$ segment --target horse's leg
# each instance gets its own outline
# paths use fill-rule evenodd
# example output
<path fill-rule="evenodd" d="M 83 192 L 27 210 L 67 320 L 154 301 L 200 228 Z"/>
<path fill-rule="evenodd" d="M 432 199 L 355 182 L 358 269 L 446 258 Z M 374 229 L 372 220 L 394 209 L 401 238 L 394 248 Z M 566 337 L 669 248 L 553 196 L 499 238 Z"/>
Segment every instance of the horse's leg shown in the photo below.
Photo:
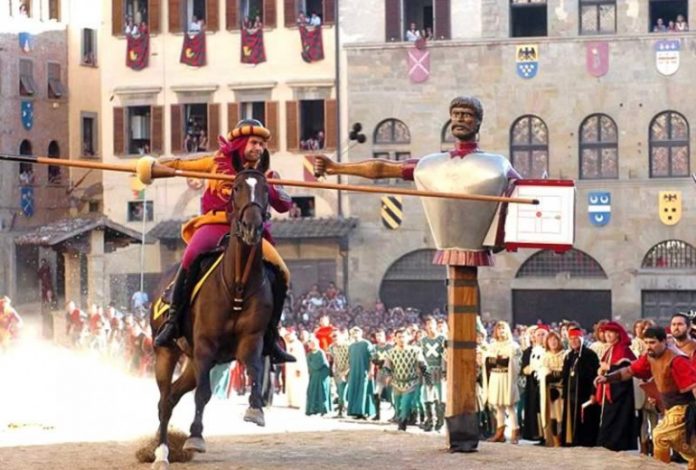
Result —
<path fill-rule="evenodd" d="M 237 349 L 238 357 L 246 364 L 251 383 L 251 391 L 249 401 L 250 406 L 245 413 L 244 420 L 255 423 L 260 426 L 265 426 L 265 422 L 263 408 L 264 403 L 262 393 L 264 366 L 262 354 L 263 346 L 263 335 L 244 336 L 240 341 Z"/>
<path fill-rule="evenodd" d="M 174 382 L 171 387 L 170 401 L 172 406 L 176 406 L 182 397 L 196 387 L 196 373 L 192 363 L 188 362 L 181 374 Z"/>
<path fill-rule="evenodd" d="M 181 354 L 180 350 L 172 348 L 157 348 L 155 353 L 156 355 L 156 364 L 155 371 L 156 379 L 160 393 L 160 398 L 158 406 L 159 415 L 158 446 L 155 451 L 156 459 L 152 466 L 152 470 L 166 470 L 168 467 L 168 453 L 169 455 L 167 429 L 175 403 L 172 403 L 170 397 L 172 383 L 171 381 L 175 367 Z"/>
<path fill-rule="evenodd" d="M 194 350 L 194 356 L 193 365 L 195 369 L 196 382 L 195 401 L 195 416 L 190 428 L 190 436 L 184 445 L 184 450 L 192 450 L 198 452 L 206 452 L 205 442 L 202 436 L 203 426 L 203 413 L 204 409 L 211 397 L 210 371 L 213 365 L 214 359 L 213 349 L 207 340 L 199 339 L 196 343 Z"/>

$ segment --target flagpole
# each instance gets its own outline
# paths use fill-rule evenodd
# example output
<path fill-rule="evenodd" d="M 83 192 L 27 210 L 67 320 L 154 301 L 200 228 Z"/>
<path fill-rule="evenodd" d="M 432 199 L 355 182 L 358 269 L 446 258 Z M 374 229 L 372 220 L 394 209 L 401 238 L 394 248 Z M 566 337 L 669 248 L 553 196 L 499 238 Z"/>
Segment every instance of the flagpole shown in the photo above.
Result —
<path fill-rule="evenodd" d="M 146 196 L 146 188 L 144 187 L 141 192 L 141 197 L 143 210 L 142 215 L 142 231 L 141 238 L 140 261 L 140 293 L 144 292 L 144 271 L 145 249 L 145 242 L 146 234 L 145 236 L 146 224 L 147 213 Z"/>

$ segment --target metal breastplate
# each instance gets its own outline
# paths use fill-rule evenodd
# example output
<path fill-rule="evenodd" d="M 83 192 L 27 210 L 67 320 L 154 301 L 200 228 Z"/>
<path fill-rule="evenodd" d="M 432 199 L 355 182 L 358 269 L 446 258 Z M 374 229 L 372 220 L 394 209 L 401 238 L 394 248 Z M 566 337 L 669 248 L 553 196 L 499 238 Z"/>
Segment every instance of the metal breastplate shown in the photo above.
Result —
<path fill-rule="evenodd" d="M 508 183 L 508 173 L 511 167 L 507 159 L 500 155 L 479 152 L 470 154 L 462 158 L 453 157 L 448 152 L 429 155 L 420 159 L 414 172 L 414 179 L 418 189 L 459 194 L 474 194 L 498 196 L 504 193 Z M 483 250 L 483 243 L 499 203 L 491 202 L 469 201 L 423 197 L 422 201 L 428 222 L 437 248 L 443 250 Z"/>

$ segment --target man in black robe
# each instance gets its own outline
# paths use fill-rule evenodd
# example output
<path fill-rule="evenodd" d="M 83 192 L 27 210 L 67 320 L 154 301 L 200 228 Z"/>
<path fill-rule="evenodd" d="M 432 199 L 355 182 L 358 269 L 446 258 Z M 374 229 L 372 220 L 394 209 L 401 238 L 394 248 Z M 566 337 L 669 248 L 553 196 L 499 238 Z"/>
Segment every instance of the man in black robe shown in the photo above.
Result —
<path fill-rule="evenodd" d="M 541 423 L 540 390 L 540 384 L 536 373 L 541 364 L 541 360 L 545 351 L 543 346 L 548 330 L 547 325 L 536 325 L 531 333 L 532 343 L 523 353 L 521 361 L 521 371 L 525 378 L 524 403 L 524 418 L 522 424 L 522 438 L 526 440 L 537 441 L 543 445 L 544 441 L 543 427 Z"/>
<path fill-rule="evenodd" d="M 570 349 L 565 358 L 562 374 L 564 403 L 561 436 L 561 446 L 579 446 L 592 447 L 596 445 L 599 427 L 599 420 L 600 408 L 595 404 L 587 406 L 583 408 L 583 404 L 587 403 L 595 393 L 594 381 L 599 367 L 599 359 L 594 352 L 583 344 L 583 337 L 582 330 L 578 328 L 568 330 Z"/>

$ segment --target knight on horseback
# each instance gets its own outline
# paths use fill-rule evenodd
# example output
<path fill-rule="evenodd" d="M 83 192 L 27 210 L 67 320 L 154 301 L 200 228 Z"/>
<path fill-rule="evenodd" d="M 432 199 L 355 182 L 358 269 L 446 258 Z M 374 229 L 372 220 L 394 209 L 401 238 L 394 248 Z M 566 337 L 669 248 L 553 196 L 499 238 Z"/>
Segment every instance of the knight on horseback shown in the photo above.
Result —
<path fill-rule="evenodd" d="M 171 345 L 181 334 L 182 313 L 189 303 L 192 287 L 196 280 L 191 278 L 189 271 L 199 255 L 215 248 L 223 237 L 229 233 L 230 227 L 227 210 L 233 184 L 228 181 L 209 180 L 201 199 L 202 214 L 185 223 L 182 228 L 182 237 L 187 244 L 171 290 L 169 302 L 169 316 L 158 332 L 154 341 L 156 348 Z M 255 168 L 263 155 L 268 153 L 267 143 L 271 136 L 270 132 L 259 120 L 247 119 L 239 122 L 226 138 L 219 136 L 219 149 L 214 155 L 192 160 L 177 159 L 157 162 L 173 169 L 231 175 L 237 174 L 232 164 L 233 155 L 238 155 L 247 169 Z M 269 221 L 264 224 L 262 247 L 263 259 L 276 267 L 279 274 L 272 283 L 273 303 L 273 314 L 264 337 L 264 355 L 268 355 L 273 363 L 295 362 L 295 358 L 284 351 L 279 344 L 278 327 L 289 282 L 289 270 L 273 245 Z M 280 185 L 269 185 L 269 203 L 279 213 L 287 212 L 291 208 L 292 200 Z M 270 178 L 280 178 L 277 172 L 270 170 L 265 175 Z M 143 159 L 143 165 L 152 165 L 151 161 L 147 164 Z"/>

